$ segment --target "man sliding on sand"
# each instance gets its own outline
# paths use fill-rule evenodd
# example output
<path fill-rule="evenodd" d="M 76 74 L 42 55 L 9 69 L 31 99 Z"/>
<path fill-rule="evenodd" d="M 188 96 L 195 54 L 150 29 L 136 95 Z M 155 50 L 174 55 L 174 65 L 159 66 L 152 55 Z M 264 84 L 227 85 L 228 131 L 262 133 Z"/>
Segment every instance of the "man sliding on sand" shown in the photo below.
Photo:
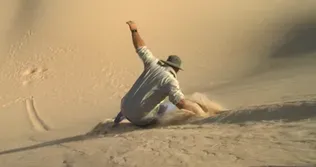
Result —
<path fill-rule="evenodd" d="M 127 23 L 131 32 L 134 47 L 138 55 L 143 62 L 144 66 L 144 70 L 127 94 L 121 99 L 121 110 L 116 117 L 114 121 L 114 126 L 118 125 L 125 118 L 135 125 L 143 127 L 157 123 L 158 119 L 165 113 L 167 107 L 162 104 L 166 97 L 169 97 L 169 101 L 174 104 L 178 108 L 190 114 L 196 114 L 204 117 L 206 114 L 196 103 L 185 99 L 184 95 L 181 90 L 177 78 L 177 74 L 181 69 L 181 59 L 175 55 L 170 55 L 166 61 L 157 59 L 146 46 L 139 33 L 136 24 L 132 21 L 128 21 Z"/>

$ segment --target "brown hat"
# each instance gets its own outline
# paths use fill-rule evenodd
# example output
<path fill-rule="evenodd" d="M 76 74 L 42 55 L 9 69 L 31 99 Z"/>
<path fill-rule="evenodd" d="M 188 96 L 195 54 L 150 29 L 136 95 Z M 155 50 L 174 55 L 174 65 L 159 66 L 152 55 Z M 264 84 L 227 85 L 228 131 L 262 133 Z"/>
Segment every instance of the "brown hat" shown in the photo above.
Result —
<path fill-rule="evenodd" d="M 177 68 L 181 70 L 183 70 L 181 67 L 181 62 L 182 64 L 180 57 L 179 57 L 176 55 L 170 55 L 166 61 L 165 60 L 161 60 L 162 62 L 170 66 Z"/>

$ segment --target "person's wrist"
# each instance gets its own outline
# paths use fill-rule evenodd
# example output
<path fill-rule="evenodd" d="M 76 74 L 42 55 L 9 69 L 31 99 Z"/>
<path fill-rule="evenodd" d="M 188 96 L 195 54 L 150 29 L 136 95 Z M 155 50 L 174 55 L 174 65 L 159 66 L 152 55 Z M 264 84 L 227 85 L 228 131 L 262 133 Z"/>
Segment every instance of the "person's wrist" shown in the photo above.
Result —
<path fill-rule="evenodd" d="M 132 33 L 137 32 L 137 31 L 136 27 L 135 29 L 131 29 L 131 31 Z"/>

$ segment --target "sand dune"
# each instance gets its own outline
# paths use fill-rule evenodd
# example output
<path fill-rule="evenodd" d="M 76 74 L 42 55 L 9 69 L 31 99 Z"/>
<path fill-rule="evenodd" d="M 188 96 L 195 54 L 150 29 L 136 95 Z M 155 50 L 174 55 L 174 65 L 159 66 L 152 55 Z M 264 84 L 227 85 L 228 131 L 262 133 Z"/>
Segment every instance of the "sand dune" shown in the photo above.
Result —
<path fill-rule="evenodd" d="M 95 165 L 98 166 L 106 165 L 115 166 L 121 165 L 126 166 L 136 166 L 134 165 L 147 166 L 152 162 L 156 162 L 154 166 L 165 165 L 187 166 L 204 165 L 220 166 L 225 165 L 232 166 L 265 165 L 274 164 L 293 165 L 308 164 L 305 162 L 315 163 L 316 145 L 314 128 L 316 128 L 315 120 L 308 119 L 316 116 L 315 108 L 316 104 L 315 100 L 308 102 L 298 102 L 260 106 L 232 111 L 227 111 L 217 117 L 208 119 L 191 121 L 181 125 L 165 126 L 156 126 L 146 129 L 138 128 L 128 123 L 124 123 L 120 126 L 112 128 L 112 121 L 108 120 L 95 126 L 90 132 L 69 137 L 44 142 L 42 138 L 47 135 L 39 135 L 31 137 L 29 140 L 37 144 L 1 151 L 0 155 L 11 160 L 13 154 L 23 154 L 23 152 L 28 152 L 32 154 L 27 156 L 31 159 L 41 155 L 44 151 L 47 157 L 54 154 L 46 152 L 52 147 L 67 153 L 63 156 L 58 156 L 58 160 L 49 160 L 54 164 L 64 165 L 68 163 L 75 166 Z M 23 164 L 15 161 L 6 164 Z M 150 162 L 142 159 L 144 157 L 151 159 Z M 31 165 L 40 165 L 37 161 Z M 168 156 L 168 162 L 164 161 Z M 58 132 L 59 135 L 65 132 Z M 289 115 L 285 114 L 288 110 Z"/>
<path fill-rule="evenodd" d="M 0 166 L 66 166 L 222 166 L 292 165 L 316 164 L 315 126 L 316 82 L 316 19 L 315 15 L 316 1 L 276 1 L 222 1 L 218 0 L 180 1 L 150 1 L 140 0 L 124 2 L 116 1 L 97 1 L 79 0 L 75 2 L 59 0 L 50 1 L 36 0 L 9 0 L 1 2 L 0 8 Z M 142 65 L 133 48 L 129 31 L 125 22 L 133 19 L 139 26 L 139 30 L 147 45 L 158 58 L 164 59 L 170 54 L 176 54 L 182 57 L 185 71 L 179 74 L 180 85 L 186 95 L 203 103 L 202 107 L 210 112 L 210 118 L 187 117 L 179 112 L 164 118 L 158 126 L 142 129 L 137 128 L 126 122 L 115 128 L 110 127 L 112 119 L 118 111 L 121 97 L 127 92 L 142 70 Z"/>

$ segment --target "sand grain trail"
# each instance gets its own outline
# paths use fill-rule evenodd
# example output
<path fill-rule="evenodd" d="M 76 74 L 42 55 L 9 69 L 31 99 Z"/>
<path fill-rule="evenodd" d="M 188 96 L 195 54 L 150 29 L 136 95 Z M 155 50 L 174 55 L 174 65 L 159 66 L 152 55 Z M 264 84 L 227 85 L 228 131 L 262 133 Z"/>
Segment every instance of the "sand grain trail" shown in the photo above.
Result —
<path fill-rule="evenodd" d="M 40 117 L 37 112 L 34 106 L 34 102 L 33 97 L 26 99 L 26 108 L 29 118 L 30 121 L 34 129 L 38 131 L 48 131 L 49 129 L 49 128 L 45 123 Z"/>

